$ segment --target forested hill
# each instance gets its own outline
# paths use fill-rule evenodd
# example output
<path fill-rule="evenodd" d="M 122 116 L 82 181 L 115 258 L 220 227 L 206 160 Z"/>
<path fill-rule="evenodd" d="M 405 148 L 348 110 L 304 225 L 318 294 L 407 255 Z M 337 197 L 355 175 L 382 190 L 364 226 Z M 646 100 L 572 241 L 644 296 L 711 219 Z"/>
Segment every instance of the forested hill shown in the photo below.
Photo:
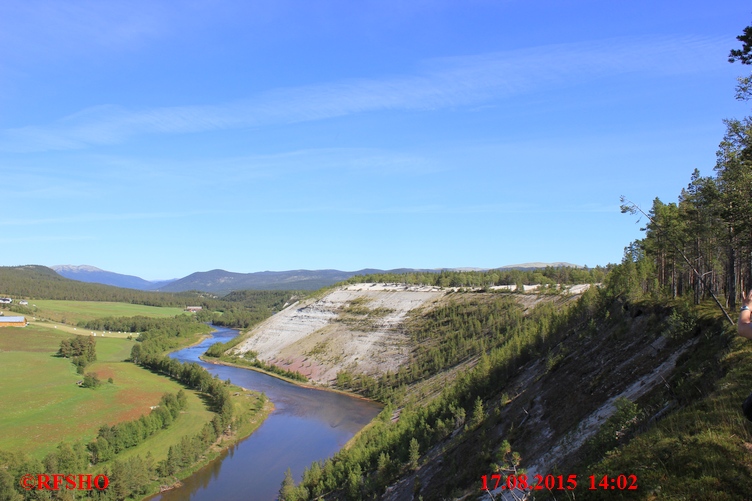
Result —
<path fill-rule="evenodd" d="M 65 278 L 49 268 L 37 265 L 27 265 L 14 267 L 0 267 L 0 295 L 16 298 L 92 301 L 105 301 L 122 302 L 158 306 L 184 306 L 188 303 L 196 303 L 200 298 L 194 293 L 188 293 L 181 295 L 166 293 L 149 292 L 122 288 L 99 284 L 82 282 Z"/>
<path fill-rule="evenodd" d="M 250 273 L 235 273 L 217 269 L 205 272 L 197 272 L 163 286 L 158 290 L 166 292 L 177 292 L 189 290 L 200 290 L 222 295 L 232 291 L 253 289 L 260 290 L 278 290 L 282 289 L 291 290 L 315 290 L 346 279 L 361 272 L 347 272 L 336 270 L 298 270 L 274 272 L 270 271 Z M 378 270 L 362 270 L 366 272 Z"/>
<path fill-rule="evenodd" d="M 590 268 L 567 265 L 560 265 L 543 265 L 539 267 L 504 268 L 487 270 L 462 271 L 448 269 L 435 271 L 413 270 L 403 270 L 379 271 L 350 277 L 344 283 L 377 283 L 381 282 L 446 287 L 473 287 L 478 288 L 511 285 L 516 285 L 519 289 L 523 285 L 545 285 L 543 286 L 582 284 L 593 284 L 602 282 L 611 266 Z"/>

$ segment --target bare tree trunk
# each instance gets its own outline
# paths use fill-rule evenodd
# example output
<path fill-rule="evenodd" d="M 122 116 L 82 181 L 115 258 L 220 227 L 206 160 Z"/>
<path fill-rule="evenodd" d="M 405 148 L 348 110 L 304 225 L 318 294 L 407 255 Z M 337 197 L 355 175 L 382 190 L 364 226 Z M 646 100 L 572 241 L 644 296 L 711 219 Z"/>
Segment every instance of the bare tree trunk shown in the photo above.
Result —
<path fill-rule="evenodd" d="M 727 268 L 728 268 L 727 277 L 727 303 L 729 308 L 732 309 L 736 308 L 736 290 L 737 276 L 736 255 L 733 243 L 733 239 L 730 240 L 728 251 L 729 250 Z"/>
<path fill-rule="evenodd" d="M 695 242 L 695 254 L 698 260 L 698 266 L 701 277 L 706 271 L 706 269 L 701 258 L 700 247 L 700 241 L 699 237 L 696 237 Z M 700 303 L 702 292 L 702 282 L 699 278 L 694 278 L 694 285 L 693 289 L 694 295 L 694 304 L 697 305 Z M 692 277 L 691 273 L 689 277 Z"/>

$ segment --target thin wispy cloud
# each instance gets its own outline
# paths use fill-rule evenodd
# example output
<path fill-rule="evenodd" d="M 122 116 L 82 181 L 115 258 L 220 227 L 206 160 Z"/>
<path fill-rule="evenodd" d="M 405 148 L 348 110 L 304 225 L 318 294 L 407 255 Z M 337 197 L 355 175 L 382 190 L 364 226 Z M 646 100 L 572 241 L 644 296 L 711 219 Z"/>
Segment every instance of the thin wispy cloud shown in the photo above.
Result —
<path fill-rule="evenodd" d="M 302 148 L 277 153 L 204 158 L 192 156 L 173 158 L 136 158 L 107 154 L 87 154 L 77 156 L 76 165 L 81 183 L 73 185 L 67 178 L 70 174 L 64 171 L 19 166 L 10 176 L 14 184 L 34 186 L 8 195 L 20 197 L 37 193 L 41 194 L 54 191 L 69 192 L 77 196 L 92 190 L 83 183 L 109 183 L 121 186 L 147 185 L 157 189 L 172 190 L 178 185 L 184 188 L 195 185 L 206 186 L 210 185 L 227 186 L 259 180 L 286 178 L 290 176 L 326 172 L 370 175 L 378 177 L 395 176 L 402 178 L 431 174 L 447 170 L 446 166 L 440 165 L 426 152 L 400 151 L 377 148 L 353 147 L 335 148 Z M 210 179 L 203 176 L 207 172 L 212 172 Z"/>
<path fill-rule="evenodd" d="M 140 45 L 164 32 L 169 13 L 161 6 L 153 2 L 124 3 L 83 0 L 75 2 L 54 2 L 35 0 L 12 1 L 8 0 L 0 5 L 0 18 L 9 20 L 0 31 L 0 44 L 6 49 L 0 59 L 22 62 L 24 58 L 58 58 L 77 53 L 88 53 L 101 47 L 105 49 L 122 48 Z"/>
<path fill-rule="evenodd" d="M 726 40 L 706 38 L 662 38 L 631 40 L 613 40 L 539 47 L 521 50 L 464 57 L 431 60 L 422 64 L 417 74 L 377 79 L 356 79 L 302 87 L 276 89 L 242 101 L 208 106 L 180 106 L 135 110 L 113 105 L 99 106 L 87 109 L 48 125 L 33 125 L 0 131 L 0 150 L 20 152 L 85 148 L 90 146 L 120 143 L 134 136 L 145 134 L 175 134 L 277 125 L 319 120 L 373 111 L 436 110 L 503 100 L 526 93 L 576 85 L 598 79 L 633 73 L 678 74 L 717 68 L 726 50 Z"/>
<path fill-rule="evenodd" d="M 352 205 L 324 205 L 289 208 L 263 209 L 258 212 L 269 214 L 337 214 L 372 215 L 471 215 L 490 214 L 495 215 L 518 214 L 604 213 L 616 214 L 620 212 L 619 204 L 600 204 L 592 203 L 567 205 L 553 204 L 549 205 L 534 203 L 498 203 L 496 204 L 479 204 L 457 205 L 435 204 L 413 205 L 382 207 L 372 207 Z"/>
<path fill-rule="evenodd" d="M 0 238 L 0 244 L 4 244 L 8 245 L 26 243 L 45 243 L 68 242 L 74 242 L 93 241 L 98 239 L 92 236 L 65 236 L 43 235 L 32 235 L 34 236 L 14 237 Z"/>
<path fill-rule="evenodd" d="M 376 148 L 356 148 L 319 148 L 294 150 L 281 153 L 244 156 L 218 159 L 181 161 L 168 167 L 171 172 L 201 172 L 211 168 L 219 182 L 233 181 L 242 182 L 257 179 L 275 178 L 324 171 L 392 176 L 397 175 L 405 177 L 435 173 L 444 169 L 421 153 L 383 150 Z M 154 169 L 166 169 L 163 161 L 154 165 Z"/>
<path fill-rule="evenodd" d="M 202 215 L 215 215 L 226 214 L 226 211 L 212 210 L 203 210 L 199 211 L 169 212 L 131 213 L 91 213 L 60 217 L 38 218 L 25 218 L 0 220 L 0 227 L 7 226 L 55 225 L 68 224 L 79 224 L 101 222 L 115 222 L 145 220 L 168 219 L 174 219 L 201 216 Z"/>

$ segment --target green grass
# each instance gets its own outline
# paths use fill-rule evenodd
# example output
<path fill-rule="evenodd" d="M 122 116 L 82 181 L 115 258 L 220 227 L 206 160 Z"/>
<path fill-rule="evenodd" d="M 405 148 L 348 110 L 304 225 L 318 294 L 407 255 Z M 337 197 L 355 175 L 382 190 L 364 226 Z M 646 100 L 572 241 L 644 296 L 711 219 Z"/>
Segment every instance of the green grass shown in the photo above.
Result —
<path fill-rule="evenodd" d="M 111 338 L 97 339 L 98 361 L 87 367 L 87 372 L 95 372 L 106 384 L 95 390 L 77 387 L 76 382 L 81 379 L 70 360 L 54 356 L 62 339 L 69 338 L 70 334 L 47 328 L 29 326 L 25 328 L 0 328 L 0 399 L 0 449 L 15 451 L 21 450 L 38 459 L 52 451 L 60 441 L 91 441 L 96 435 L 99 427 L 105 423 L 111 425 L 150 413 L 150 406 L 158 404 L 163 392 L 176 393 L 182 386 L 168 378 L 151 373 L 124 360 L 128 357 L 134 341 Z M 161 432 L 145 444 L 154 444 L 153 455 L 160 454 L 186 434 L 196 434 L 213 416 L 195 392 L 186 391 L 189 398 L 186 410 L 168 431 Z M 111 376 L 115 384 L 106 383 Z"/>
<path fill-rule="evenodd" d="M 76 324 L 80 321 L 85 321 L 104 317 L 135 316 L 140 315 L 150 317 L 173 317 L 180 314 L 187 314 L 183 309 L 174 307 L 158 307 L 135 304 L 111 302 L 79 301 L 51 300 L 35 300 L 30 302 L 31 309 L 35 311 L 35 316 L 69 324 Z"/>
<path fill-rule="evenodd" d="M 603 474 L 637 474 L 639 490 L 620 492 L 620 499 L 641 499 L 680 500 L 694 499 L 749 500 L 752 489 L 752 423 L 746 420 L 741 411 L 741 404 L 752 389 L 752 344 L 729 331 L 721 333 L 729 327 L 719 318 L 715 325 L 707 324 L 703 326 L 698 345 L 678 361 L 676 375 L 670 380 L 673 397 L 681 402 L 680 408 L 646 429 L 627 444 L 608 452 L 602 461 L 586 466 L 588 476 L 593 474 L 600 479 Z M 583 490 L 576 492 L 577 499 L 612 499 L 613 492 Z"/>
<path fill-rule="evenodd" d="M 188 407 L 170 427 L 167 431 L 159 431 L 145 442 L 135 447 L 122 452 L 116 456 L 120 461 L 136 455 L 143 457 L 150 452 L 155 461 L 160 461 L 167 458 L 170 447 L 178 443 L 183 436 L 193 436 L 199 433 L 206 422 L 211 420 L 216 414 L 206 411 L 206 415 L 195 412 L 195 408 L 203 405 L 196 392 L 186 391 L 188 398 Z M 238 432 L 239 437 L 246 437 L 261 424 L 274 407 L 268 404 L 266 410 L 259 409 L 261 394 L 254 392 L 249 392 L 236 388 L 237 392 L 232 397 L 235 415 L 245 417 L 243 424 Z M 233 439 L 227 439 L 233 443 Z"/>
<path fill-rule="evenodd" d="M 96 342 L 97 362 L 122 362 L 129 359 L 132 346 L 135 344 L 135 341 L 112 338 L 97 338 Z M 91 366 L 96 367 L 96 364 Z"/>

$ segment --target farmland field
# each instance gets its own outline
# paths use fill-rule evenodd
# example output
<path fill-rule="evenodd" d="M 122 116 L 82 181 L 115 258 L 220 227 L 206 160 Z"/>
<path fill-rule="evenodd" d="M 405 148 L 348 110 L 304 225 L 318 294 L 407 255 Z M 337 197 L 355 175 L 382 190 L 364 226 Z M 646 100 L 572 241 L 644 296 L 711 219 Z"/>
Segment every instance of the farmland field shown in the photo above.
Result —
<path fill-rule="evenodd" d="M 125 361 L 134 342 L 126 339 L 97 338 L 97 361 L 87 367 L 86 372 L 95 372 L 104 383 L 99 389 L 88 389 L 77 386 L 76 382 L 82 379 L 69 359 L 54 357 L 62 340 L 70 337 L 69 333 L 45 327 L 29 326 L 25 328 L 6 327 L 0 330 L 0 398 L 3 404 L 0 411 L 0 450 L 21 451 L 38 458 L 52 451 L 60 441 L 93 440 L 101 424 L 111 425 L 150 413 L 150 406 L 158 404 L 163 392 L 175 393 L 183 387 L 166 377 L 156 375 Z M 215 415 L 206 409 L 196 392 L 186 390 L 189 406 L 169 430 L 157 433 L 154 438 L 159 445 L 156 449 L 150 449 L 155 457 L 166 456 L 166 448 L 180 439 L 184 435 L 197 433 Z M 112 384 L 107 382 L 108 378 L 114 379 Z"/>
<path fill-rule="evenodd" d="M 85 321 L 103 317 L 134 316 L 140 315 L 150 317 L 173 317 L 180 314 L 187 314 L 182 308 L 172 307 L 158 307 L 127 303 L 84 301 L 47 300 L 35 300 L 29 305 L 35 312 L 35 316 L 74 325 L 81 321 Z"/>

